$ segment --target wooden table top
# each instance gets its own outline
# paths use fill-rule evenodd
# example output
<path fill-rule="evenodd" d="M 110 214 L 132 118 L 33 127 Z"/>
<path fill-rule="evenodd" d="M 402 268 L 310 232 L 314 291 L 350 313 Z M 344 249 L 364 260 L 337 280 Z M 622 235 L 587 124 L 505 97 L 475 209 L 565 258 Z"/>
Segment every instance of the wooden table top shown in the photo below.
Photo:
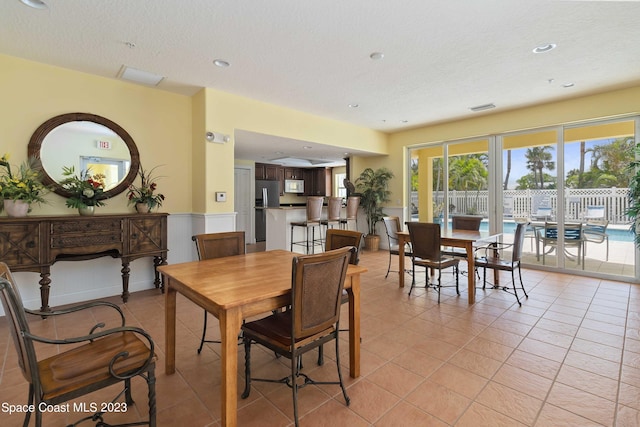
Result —
<path fill-rule="evenodd" d="M 269 298 L 287 295 L 291 291 L 292 275 L 292 261 L 298 254 L 282 250 L 275 250 L 263 252 L 249 253 L 244 255 L 227 257 L 162 266 L 157 268 L 161 273 L 171 278 L 171 286 L 181 293 L 190 295 L 196 298 L 206 298 L 220 308 L 226 310 L 235 307 L 251 304 Z M 367 271 L 365 267 L 349 265 L 347 276 L 358 273 L 363 273 Z M 345 289 L 350 285 L 350 281 L 345 280 Z"/>

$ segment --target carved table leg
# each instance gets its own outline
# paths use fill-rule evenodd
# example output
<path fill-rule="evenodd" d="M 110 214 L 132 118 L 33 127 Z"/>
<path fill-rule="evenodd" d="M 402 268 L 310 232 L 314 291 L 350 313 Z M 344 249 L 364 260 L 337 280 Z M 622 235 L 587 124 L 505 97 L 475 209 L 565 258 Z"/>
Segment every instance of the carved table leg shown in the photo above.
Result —
<path fill-rule="evenodd" d="M 154 267 L 155 277 L 154 284 L 156 289 L 161 288 L 162 293 L 164 293 L 164 280 L 161 281 L 160 273 L 158 272 L 157 268 L 158 266 L 167 265 L 166 258 L 165 256 L 154 256 Z"/>
<path fill-rule="evenodd" d="M 130 274 L 129 262 L 123 260 L 122 265 L 121 274 L 122 272 L 122 280 L 123 288 L 122 299 L 124 303 L 127 303 L 129 295 L 128 286 L 129 288 L 129 272 Z"/>
<path fill-rule="evenodd" d="M 51 311 L 48 304 L 50 291 L 50 285 L 51 281 L 50 276 L 50 267 L 46 267 L 41 270 L 41 275 L 40 273 L 41 278 L 39 282 L 40 286 L 41 300 L 41 311 L 46 312 Z"/>

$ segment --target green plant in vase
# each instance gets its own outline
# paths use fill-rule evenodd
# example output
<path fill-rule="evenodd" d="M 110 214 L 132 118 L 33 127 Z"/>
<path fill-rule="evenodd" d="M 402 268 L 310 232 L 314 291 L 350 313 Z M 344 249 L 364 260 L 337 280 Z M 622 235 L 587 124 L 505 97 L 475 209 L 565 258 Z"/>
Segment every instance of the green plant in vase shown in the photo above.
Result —
<path fill-rule="evenodd" d="M 41 162 L 37 159 L 32 157 L 18 166 L 17 174 L 12 172 L 8 154 L 4 154 L 0 160 L 0 166 L 5 168 L 5 173 L 0 176 L 0 198 L 3 202 L 0 206 L 0 212 L 5 205 L 11 206 L 7 209 L 9 216 L 25 216 L 31 209 L 31 203 L 47 203 L 43 197 L 46 193 L 47 189 L 42 183 L 42 167 Z"/>
<path fill-rule="evenodd" d="M 145 170 L 141 165 L 138 174 L 141 182 L 139 186 L 134 185 L 130 185 L 127 194 L 129 205 L 135 205 L 138 212 L 142 213 L 149 212 L 154 208 L 161 207 L 165 197 L 162 193 L 155 193 L 157 186 L 156 180 L 160 178 L 152 175 L 158 166 L 155 167 L 150 170 Z"/>
<path fill-rule="evenodd" d="M 76 174 L 74 166 L 68 167 L 64 166 L 62 175 L 65 177 L 59 184 L 72 195 L 66 201 L 66 206 L 70 208 L 77 208 L 81 214 L 93 214 L 94 208 L 106 205 L 103 201 L 106 197 L 104 195 L 104 182 L 105 176 L 102 174 L 92 174 L 90 169 L 80 171 L 80 173 Z"/>

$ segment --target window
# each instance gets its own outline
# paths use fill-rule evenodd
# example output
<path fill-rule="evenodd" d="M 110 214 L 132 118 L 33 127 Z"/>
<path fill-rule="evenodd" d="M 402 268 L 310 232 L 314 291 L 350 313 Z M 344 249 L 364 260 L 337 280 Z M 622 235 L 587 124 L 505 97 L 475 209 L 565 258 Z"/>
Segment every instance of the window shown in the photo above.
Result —
<path fill-rule="evenodd" d="M 347 198 L 347 192 L 345 187 L 344 186 L 344 181 L 346 178 L 346 173 L 338 173 L 340 174 L 335 174 L 334 179 L 334 181 L 335 193 L 337 197 Z"/>

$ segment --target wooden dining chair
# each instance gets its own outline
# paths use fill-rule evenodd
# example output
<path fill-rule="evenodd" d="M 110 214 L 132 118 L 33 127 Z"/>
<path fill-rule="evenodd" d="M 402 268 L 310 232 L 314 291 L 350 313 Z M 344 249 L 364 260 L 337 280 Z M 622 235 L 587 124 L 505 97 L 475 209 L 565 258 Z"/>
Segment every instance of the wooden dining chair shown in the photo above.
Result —
<path fill-rule="evenodd" d="M 517 301 L 520 306 L 522 305 L 518 295 L 514 272 L 517 268 L 520 284 L 520 288 L 527 299 L 528 295 L 523 285 L 521 269 L 521 260 L 524 241 L 526 230 L 529 224 L 520 222 L 517 225 L 514 236 L 514 240 L 512 244 L 499 243 L 495 243 L 485 248 L 484 256 L 475 259 L 475 264 L 477 268 L 483 268 L 483 291 L 486 287 L 486 268 L 511 272 L 512 282 L 512 287 L 493 285 L 493 289 L 501 289 L 506 292 L 511 293 L 515 296 Z M 505 254 L 508 250 L 512 251 L 509 258 Z"/>
<path fill-rule="evenodd" d="M 202 260 L 218 258 L 230 256 L 240 255 L 245 253 L 245 231 L 235 231 L 233 232 L 227 232 L 200 234 L 192 236 L 192 239 L 195 243 L 199 259 Z M 204 309 L 204 319 L 203 330 L 200 344 L 197 352 L 201 353 L 203 346 L 205 342 L 214 343 L 220 343 L 220 340 L 207 340 L 206 337 L 208 313 Z"/>
<path fill-rule="evenodd" d="M 292 268 L 292 280 L 291 309 L 283 312 L 278 312 L 258 320 L 245 323 L 242 327 L 245 350 L 245 388 L 242 394 L 243 400 L 250 396 L 252 381 L 264 381 L 287 384 L 292 390 L 295 426 L 299 426 L 297 391 L 309 384 L 339 384 L 347 406 L 351 403 L 342 379 L 340 360 L 339 339 L 340 309 L 345 278 L 349 261 L 352 257 L 353 247 L 346 247 L 314 255 L 300 256 L 293 259 Z M 315 381 L 301 371 L 299 360 L 303 354 L 330 341 L 335 341 L 337 374 L 339 381 Z M 251 345 L 254 341 L 289 359 L 291 372 L 287 377 L 279 379 L 251 378 Z"/>
<path fill-rule="evenodd" d="M 455 274 L 455 286 L 457 295 L 460 295 L 459 288 L 459 270 L 458 272 L 459 259 L 455 258 L 444 257 L 441 252 L 441 230 L 438 224 L 422 222 L 407 222 L 407 224 L 412 244 L 412 269 L 413 275 L 411 287 L 409 291 L 409 296 L 416 285 L 416 277 L 415 270 L 416 266 L 425 267 L 426 271 L 425 278 L 425 288 L 435 288 L 438 294 L 438 304 L 440 301 L 440 297 L 442 285 L 441 280 L 442 270 L 448 268 L 453 267 Z M 437 284 L 429 284 L 429 269 L 438 269 L 438 275 Z"/>
<path fill-rule="evenodd" d="M 387 216 L 383 218 L 383 222 L 387 236 L 388 240 L 389 252 L 389 257 L 387 273 L 386 272 L 385 278 L 387 278 L 389 273 L 392 272 L 391 267 L 392 255 L 399 255 L 399 244 L 398 237 L 397 233 L 402 230 L 401 223 L 399 217 L 395 216 Z M 411 245 L 406 243 L 404 250 L 405 256 L 411 256 Z"/>
<path fill-rule="evenodd" d="M 18 364 L 29 385 L 28 406 L 34 409 L 25 411 L 24 426 L 28 426 L 33 411 L 36 427 L 42 427 L 43 409 L 53 405 L 58 405 L 113 385 L 123 383 L 123 391 L 114 390 L 115 397 L 112 404 L 124 394 L 124 405 L 133 406 L 131 379 L 138 376 L 146 381 L 148 389 L 149 409 L 147 421 L 126 425 L 156 425 L 155 362 L 154 343 L 150 335 L 140 328 L 125 325 L 125 313 L 115 304 L 103 300 L 78 305 L 61 310 L 44 312 L 25 309 L 16 284 L 7 265 L 0 261 L 0 299 L 8 320 L 8 326 L 18 354 Z M 89 309 L 95 315 L 106 314 L 105 309 L 114 310 L 117 326 L 105 322 L 87 326 L 88 335 L 50 338 L 32 333 L 26 315 L 48 318 L 57 318 Z M 103 419 L 106 412 L 102 405 L 98 405 L 97 411 L 74 424 L 90 421 L 107 426 Z M 135 409 L 129 408 L 130 412 L 135 413 Z M 50 356 L 40 357 L 43 353 Z M 114 317 L 109 313 L 112 322 Z"/>
<path fill-rule="evenodd" d="M 349 263 L 355 265 L 359 265 L 359 256 L 363 238 L 363 233 L 356 231 L 340 229 L 327 229 L 325 251 L 329 251 L 345 247 L 354 247 L 355 249 L 352 253 Z M 324 360 L 323 355 L 323 346 L 319 346 L 318 365 L 323 365 Z M 341 303 L 344 304 L 349 302 L 348 294 L 345 289 L 343 291 Z M 344 329 L 341 331 L 348 331 L 348 329 Z"/>

